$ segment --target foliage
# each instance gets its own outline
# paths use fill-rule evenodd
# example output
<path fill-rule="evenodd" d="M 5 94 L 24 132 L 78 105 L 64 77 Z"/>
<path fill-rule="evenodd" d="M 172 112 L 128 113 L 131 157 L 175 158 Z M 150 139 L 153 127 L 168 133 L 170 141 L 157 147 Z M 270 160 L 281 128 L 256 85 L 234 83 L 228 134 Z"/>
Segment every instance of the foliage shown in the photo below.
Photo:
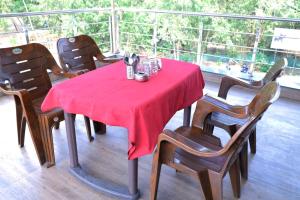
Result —
<path fill-rule="evenodd" d="M 144 52 L 151 55 L 155 44 L 161 54 L 184 60 L 196 61 L 197 57 L 196 55 L 198 46 L 199 33 L 202 32 L 202 52 L 206 54 L 210 53 L 217 56 L 223 56 L 226 63 L 229 58 L 247 60 L 251 60 L 251 53 L 253 49 L 256 31 L 260 26 L 263 37 L 260 36 L 259 49 L 269 49 L 271 44 L 274 27 L 280 27 L 298 29 L 300 28 L 300 24 L 296 23 L 289 23 L 266 21 L 231 19 L 212 17 L 190 17 L 178 15 L 157 14 L 126 12 L 127 13 L 119 12 L 118 15 L 120 22 L 120 42 L 122 47 L 126 50 Z M 213 0 L 157 0 L 153 1 L 145 0 L 115 0 L 116 7 L 137 7 L 149 9 L 175 10 L 184 11 L 219 13 L 226 13 L 246 15 L 272 16 L 296 18 L 300 18 L 300 1 L 288 0 L 237 0 L 233 1 Z M 76 14 L 24 17 L 20 19 L 27 29 L 44 30 L 48 30 L 53 37 L 63 37 L 81 34 L 89 34 L 96 40 L 98 44 L 104 45 L 106 50 L 109 49 L 109 19 L 110 13 L 83 13 Z M 58 10 L 103 7 L 111 7 L 111 0 L 65 0 L 61 1 L 53 0 L 0 0 L 0 9 L 2 13 L 17 12 Z M 262 72 L 268 69 L 269 64 L 273 62 L 276 56 L 273 52 L 263 51 L 257 53 L 256 61 L 264 64 L 258 67 Z M 0 19 L 0 31 L 5 32 L 13 27 L 10 19 Z"/>

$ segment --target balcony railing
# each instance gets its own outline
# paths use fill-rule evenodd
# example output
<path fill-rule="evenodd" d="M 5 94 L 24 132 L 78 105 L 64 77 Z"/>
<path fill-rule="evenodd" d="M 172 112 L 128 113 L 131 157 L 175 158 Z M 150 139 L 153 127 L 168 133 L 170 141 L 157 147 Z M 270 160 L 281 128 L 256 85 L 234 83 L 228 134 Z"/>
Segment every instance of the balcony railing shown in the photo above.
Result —
<path fill-rule="evenodd" d="M 69 10 L 42 12 L 18 13 L 0 14 L 0 24 L 6 25 L 6 27 L 0 27 L 0 47 L 25 44 L 28 43 L 37 42 L 42 44 L 49 48 L 49 49 L 56 59 L 58 57 L 57 52 L 56 43 L 59 38 L 64 37 L 69 37 L 81 34 L 88 34 L 93 38 L 104 52 L 111 51 L 112 38 L 111 35 L 111 12 L 109 8 L 105 9 L 91 9 Z"/>
<path fill-rule="evenodd" d="M 282 85 L 295 88 L 300 88 L 300 64 L 299 51 L 291 51 L 271 48 L 270 45 L 274 36 L 274 31 L 265 31 L 263 27 L 268 27 L 268 30 L 274 30 L 274 28 L 299 28 L 300 19 L 294 19 L 274 17 L 266 17 L 208 13 L 139 9 L 131 8 L 113 8 L 69 10 L 56 11 L 0 14 L 0 37 L 0 47 L 16 45 L 32 42 L 38 42 L 47 46 L 56 57 L 56 40 L 61 37 L 69 37 L 81 34 L 87 34 L 93 37 L 104 52 L 130 51 L 148 55 L 168 57 L 198 63 L 204 71 L 222 74 L 231 74 L 249 79 L 259 79 L 279 57 L 288 57 L 288 65 L 284 76 L 279 80 Z M 238 22 L 239 27 L 229 27 L 232 21 Z M 217 30 L 215 24 L 220 24 L 225 27 L 219 26 Z"/>

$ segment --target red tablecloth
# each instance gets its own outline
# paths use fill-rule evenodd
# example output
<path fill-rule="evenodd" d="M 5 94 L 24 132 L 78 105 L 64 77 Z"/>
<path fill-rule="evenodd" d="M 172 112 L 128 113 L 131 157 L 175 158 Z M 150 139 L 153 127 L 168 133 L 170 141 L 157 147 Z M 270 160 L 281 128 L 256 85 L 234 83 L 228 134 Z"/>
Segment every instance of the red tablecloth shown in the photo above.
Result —
<path fill-rule="evenodd" d="M 67 80 L 54 86 L 49 92 L 42 105 L 42 111 L 47 111 L 54 108 L 61 108 L 68 113 L 81 114 L 87 116 L 96 121 L 99 121 L 109 125 L 122 126 L 128 128 L 128 137 L 129 143 L 128 158 L 133 159 L 146 154 L 152 153 L 156 145 L 158 136 L 162 131 L 165 125 L 175 113 L 175 112 L 188 106 L 203 96 L 202 90 L 204 86 L 204 82 L 200 68 L 196 65 L 184 62 L 167 59 L 162 59 L 162 70 L 156 75 L 150 78 L 149 82 L 139 82 L 126 79 L 126 69 L 125 64 L 121 61 L 98 69 L 72 79 Z"/>

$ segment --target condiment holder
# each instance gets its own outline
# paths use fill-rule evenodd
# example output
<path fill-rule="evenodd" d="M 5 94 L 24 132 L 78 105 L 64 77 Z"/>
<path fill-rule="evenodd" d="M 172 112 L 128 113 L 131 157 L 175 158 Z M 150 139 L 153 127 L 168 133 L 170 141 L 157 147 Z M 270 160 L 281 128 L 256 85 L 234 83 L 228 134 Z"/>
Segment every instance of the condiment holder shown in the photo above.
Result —
<path fill-rule="evenodd" d="M 154 76 L 155 75 L 161 70 L 162 66 L 161 59 L 142 57 L 142 61 L 141 62 L 141 58 L 134 53 L 130 55 L 128 55 L 128 54 L 124 56 L 124 62 L 126 65 L 126 73 L 127 79 L 131 80 L 135 80 L 140 82 L 144 82 L 149 80 L 150 76 Z"/>
<path fill-rule="evenodd" d="M 124 62 L 126 65 L 126 71 L 127 79 L 133 79 L 135 78 L 134 74 L 136 73 L 136 69 L 138 64 L 140 60 L 139 56 L 137 56 L 137 55 L 133 53 L 131 56 L 125 56 L 124 58 Z"/>

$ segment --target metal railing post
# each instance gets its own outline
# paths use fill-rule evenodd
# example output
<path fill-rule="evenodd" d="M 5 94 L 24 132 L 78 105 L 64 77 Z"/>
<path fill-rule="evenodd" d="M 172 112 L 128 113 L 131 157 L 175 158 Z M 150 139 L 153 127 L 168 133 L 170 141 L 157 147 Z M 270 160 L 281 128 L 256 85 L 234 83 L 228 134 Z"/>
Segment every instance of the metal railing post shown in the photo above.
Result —
<path fill-rule="evenodd" d="M 25 26 L 24 31 L 25 39 L 27 44 L 31 43 L 30 42 L 29 37 L 28 30 Z"/>
<path fill-rule="evenodd" d="M 258 46 L 260 39 L 262 29 L 261 28 L 261 23 L 260 20 L 258 26 L 259 24 L 259 26 L 256 31 L 255 41 L 254 44 L 252 56 L 250 68 L 248 72 L 249 76 L 252 77 L 253 77 L 253 73 L 255 64 L 256 62 L 256 58 L 258 47 Z"/>
<path fill-rule="evenodd" d="M 197 53 L 197 63 L 199 66 L 202 62 L 202 44 L 203 28 L 203 24 L 204 23 L 200 22 L 199 27 L 199 34 L 198 38 Z"/>
<path fill-rule="evenodd" d="M 115 53 L 119 52 L 120 48 L 120 19 L 118 14 L 116 11 L 115 18 Z"/>
<path fill-rule="evenodd" d="M 114 0 L 111 0 L 111 19 L 112 35 L 111 33 L 112 39 L 112 52 L 115 53 L 118 51 L 117 40 L 117 24 L 116 13 L 115 4 Z"/>
<path fill-rule="evenodd" d="M 158 26 L 157 19 L 157 15 L 155 12 L 155 20 L 153 30 L 153 35 L 152 39 L 153 45 L 153 53 L 156 58 L 157 55 L 157 44 L 158 40 L 157 33 Z"/>
<path fill-rule="evenodd" d="M 109 30 L 109 32 L 110 36 L 109 34 L 110 38 L 110 52 L 112 53 L 114 48 L 113 45 L 113 41 L 112 26 L 112 17 L 110 14 L 109 19 L 109 28 L 108 26 Z"/>
<path fill-rule="evenodd" d="M 78 33 L 78 25 L 76 21 L 76 18 L 75 18 L 73 13 L 71 20 L 72 18 L 72 32 L 73 36 L 76 36 Z"/>

